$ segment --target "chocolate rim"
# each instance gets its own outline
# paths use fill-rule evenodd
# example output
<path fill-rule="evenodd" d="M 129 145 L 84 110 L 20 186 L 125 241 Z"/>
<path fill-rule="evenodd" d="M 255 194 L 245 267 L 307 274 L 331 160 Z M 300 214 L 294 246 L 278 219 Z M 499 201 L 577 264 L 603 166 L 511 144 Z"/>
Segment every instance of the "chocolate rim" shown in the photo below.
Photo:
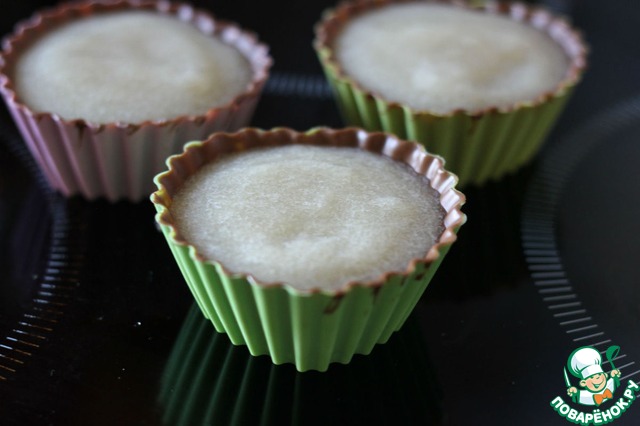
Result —
<path fill-rule="evenodd" d="M 327 10 L 315 27 L 314 47 L 325 66 L 332 70 L 337 79 L 351 85 L 371 99 L 384 102 L 391 108 L 398 108 L 408 110 L 415 116 L 449 117 L 462 114 L 477 117 L 492 113 L 509 113 L 524 107 L 534 107 L 557 97 L 563 96 L 569 89 L 577 84 L 586 68 L 588 49 L 580 32 L 569 24 L 566 19 L 554 15 L 545 9 L 520 3 L 500 2 L 491 1 L 479 6 L 464 0 L 353 0 L 339 5 L 334 9 Z M 459 108 L 443 113 L 432 112 L 427 109 L 419 109 L 394 101 L 389 101 L 382 96 L 362 86 L 352 77 L 347 74 L 336 59 L 333 47 L 336 38 L 346 23 L 356 15 L 396 3 L 420 3 L 418 2 L 444 4 L 471 10 L 478 10 L 497 15 L 505 16 L 533 27 L 545 33 L 561 46 L 570 61 L 565 77 L 553 89 L 542 93 L 534 99 L 517 102 L 509 106 L 480 108 L 476 110 L 470 110 Z"/>
<path fill-rule="evenodd" d="M 441 157 L 427 153 L 421 145 L 402 140 L 391 134 L 380 132 L 368 132 L 359 128 L 333 129 L 319 127 L 303 133 L 287 128 L 277 128 L 270 130 L 247 128 L 234 133 L 215 133 L 204 142 L 192 142 L 186 145 L 183 153 L 168 157 L 166 164 L 170 169 L 154 177 L 154 181 L 158 188 L 150 198 L 157 208 L 156 222 L 170 228 L 170 237 L 173 243 L 189 247 L 190 256 L 197 261 L 210 264 L 221 268 L 227 276 L 241 277 L 264 288 L 285 288 L 294 293 L 303 294 L 327 294 L 333 296 L 346 294 L 353 286 L 377 288 L 382 286 L 393 276 L 409 277 L 415 270 L 418 264 L 429 265 L 441 256 L 442 249 L 454 243 L 457 239 L 456 230 L 466 222 L 466 215 L 460 210 L 466 200 L 465 196 L 454 188 L 458 177 L 444 169 L 444 161 Z M 281 282 L 265 282 L 257 279 L 248 273 L 230 271 L 220 262 L 201 255 L 196 248 L 183 237 L 175 225 L 170 210 L 173 196 L 187 179 L 203 166 L 225 155 L 252 149 L 288 145 L 291 144 L 306 144 L 324 146 L 359 148 L 385 156 L 408 165 L 419 174 L 428 178 L 430 186 L 440 194 L 440 203 L 445 212 L 444 221 L 445 228 L 437 241 L 427 252 L 424 257 L 410 260 L 404 272 L 393 271 L 384 273 L 374 280 L 368 281 L 349 281 L 337 290 L 328 290 L 317 288 L 302 290 Z"/>
<path fill-rule="evenodd" d="M 158 126 L 175 125 L 182 122 L 191 122 L 199 124 L 209 120 L 225 109 L 237 110 L 240 105 L 251 99 L 258 97 L 267 79 L 273 62 L 268 53 L 268 47 L 259 41 L 254 33 L 244 30 L 234 23 L 216 19 L 212 14 L 183 3 L 176 3 L 160 0 L 121 0 L 109 1 L 90 0 L 74 3 L 64 3 L 53 8 L 36 12 L 32 17 L 16 24 L 13 32 L 2 40 L 2 51 L 0 55 L 0 91 L 5 97 L 6 102 L 37 121 L 40 117 L 50 116 L 57 122 L 81 128 L 88 128 L 96 132 L 109 128 L 119 128 L 131 133 L 145 126 Z M 82 118 L 66 119 L 53 112 L 36 112 L 20 100 L 11 80 L 13 69 L 21 51 L 39 38 L 48 31 L 74 19 L 82 18 L 97 13 L 106 13 L 124 10 L 147 10 L 174 17 L 195 27 L 205 35 L 219 37 L 222 41 L 238 50 L 250 64 L 253 72 L 252 79 L 244 91 L 227 103 L 213 107 L 202 114 L 194 115 L 182 115 L 166 119 L 156 119 L 133 123 L 123 122 L 95 123 Z"/>

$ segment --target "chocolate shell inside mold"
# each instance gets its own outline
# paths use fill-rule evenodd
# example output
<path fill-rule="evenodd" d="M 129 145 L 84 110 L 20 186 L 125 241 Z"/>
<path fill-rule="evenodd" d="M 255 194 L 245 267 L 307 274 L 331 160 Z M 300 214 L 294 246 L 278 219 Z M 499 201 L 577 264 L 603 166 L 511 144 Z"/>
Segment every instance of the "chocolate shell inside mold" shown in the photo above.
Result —
<path fill-rule="evenodd" d="M 212 263 L 218 265 L 230 276 L 250 277 L 253 282 L 265 287 L 282 286 L 284 284 L 262 282 L 245 273 L 232 273 L 214 259 L 206 259 L 180 233 L 171 214 L 170 209 L 173 198 L 187 179 L 200 169 L 203 165 L 211 163 L 226 155 L 254 149 L 295 144 L 303 144 L 323 146 L 358 148 L 385 156 L 408 165 L 417 173 L 427 178 L 431 187 L 439 194 L 440 204 L 444 211 L 444 230 L 435 244 L 427 252 L 424 257 L 411 260 L 406 269 L 401 275 L 408 276 L 414 271 L 418 262 L 427 265 L 439 258 L 443 249 L 451 245 L 456 239 L 456 231 L 467 220 L 461 209 L 466 197 L 454 188 L 458 178 L 443 168 L 444 162 L 440 157 L 429 154 L 420 145 L 402 140 L 390 134 L 378 132 L 372 133 L 354 128 L 338 130 L 323 128 L 314 129 L 306 133 L 300 133 L 283 127 L 269 131 L 251 128 L 234 133 L 216 133 L 204 142 L 194 142 L 185 146 L 185 151 L 181 154 L 170 157 L 167 161 L 169 170 L 157 176 L 155 180 L 158 190 L 150 197 L 158 212 L 156 219 L 161 225 L 170 227 L 172 241 L 178 244 L 190 247 L 190 252 L 198 261 Z M 370 282 L 348 282 L 339 291 L 331 291 L 335 296 L 345 292 L 351 287 L 357 285 L 380 287 L 395 273 L 387 273 Z M 309 292 L 326 292 L 317 288 Z M 303 291 L 290 288 L 295 292 Z"/>
<path fill-rule="evenodd" d="M 534 99 L 519 102 L 507 107 L 488 107 L 477 110 L 456 109 L 444 114 L 435 113 L 427 110 L 419 110 L 408 107 L 416 115 L 424 114 L 436 116 L 449 116 L 460 114 L 479 116 L 493 111 L 510 112 L 524 106 L 534 106 L 545 102 L 557 96 L 561 96 L 579 81 L 586 67 L 588 50 L 580 32 L 575 29 L 564 19 L 554 15 L 545 9 L 520 3 L 498 2 L 487 2 L 478 6 L 465 1 L 429 0 L 356 0 L 342 3 L 334 9 L 325 12 L 322 19 L 315 27 L 314 47 L 326 65 L 333 69 L 338 78 L 354 86 L 359 90 L 385 102 L 392 106 L 402 108 L 401 103 L 385 101 L 384 97 L 363 87 L 353 78 L 345 72 L 336 57 L 334 47 L 336 39 L 346 24 L 358 15 L 393 4 L 406 3 L 427 2 L 480 11 L 503 16 L 533 27 L 545 33 L 563 49 L 570 62 L 564 77 L 553 90 L 542 93 Z"/>
<path fill-rule="evenodd" d="M 253 33 L 243 30 L 234 23 L 218 20 L 209 13 L 184 3 L 173 3 L 166 1 L 148 1 L 119 0 L 111 2 L 89 1 L 63 3 L 56 7 L 37 13 L 30 18 L 17 24 L 13 33 L 4 38 L 0 58 L 0 89 L 9 107 L 19 109 L 21 113 L 36 118 L 44 116 L 52 116 L 55 121 L 65 124 L 78 123 L 96 132 L 103 131 L 105 127 L 114 126 L 120 128 L 125 127 L 134 133 L 140 126 L 175 124 L 186 121 L 196 124 L 219 115 L 222 110 L 234 109 L 246 102 L 251 102 L 258 97 L 267 79 L 272 62 L 267 46 L 260 42 Z M 53 112 L 34 112 L 20 98 L 20 94 L 16 92 L 12 79 L 16 63 L 21 53 L 46 33 L 69 22 L 94 15 L 121 11 L 134 10 L 148 11 L 174 17 L 195 27 L 204 34 L 217 37 L 227 44 L 237 49 L 246 59 L 252 70 L 252 78 L 246 89 L 226 104 L 213 107 L 201 115 L 183 115 L 166 119 L 148 120 L 138 123 L 129 123 L 119 122 L 104 124 L 92 123 L 81 118 L 73 119 L 64 119 Z"/>

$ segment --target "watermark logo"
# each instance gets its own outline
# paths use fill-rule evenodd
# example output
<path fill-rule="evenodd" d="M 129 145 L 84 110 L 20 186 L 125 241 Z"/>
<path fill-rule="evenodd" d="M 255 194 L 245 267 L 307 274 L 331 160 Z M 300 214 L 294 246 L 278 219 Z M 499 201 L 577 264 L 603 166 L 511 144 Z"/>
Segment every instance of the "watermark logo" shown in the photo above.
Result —
<path fill-rule="evenodd" d="M 585 346 L 574 350 L 569 357 L 564 372 L 564 379 L 566 387 L 566 393 L 573 404 L 568 404 L 560 395 L 553 399 L 550 404 L 559 415 L 576 424 L 585 425 L 597 425 L 606 424 L 620 417 L 636 399 L 636 393 L 640 391 L 640 386 L 630 380 L 626 383 L 621 383 L 621 371 L 615 368 L 614 361 L 620 350 L 620 346 L 611 346 L 606 350 L 605 355 L 611 368 L 610 372 L 605 372 L 603 368 L 602 357 L 599 351 L 592 347 Z M 573 384 L 570 378 L 568 372 L 573 376 Z M 590 410 L 586 407 L 596 407 Z M 623 391 L 618 388 L 625 387 Z M 576 408 L 571 406 L 577 404 Z"/>

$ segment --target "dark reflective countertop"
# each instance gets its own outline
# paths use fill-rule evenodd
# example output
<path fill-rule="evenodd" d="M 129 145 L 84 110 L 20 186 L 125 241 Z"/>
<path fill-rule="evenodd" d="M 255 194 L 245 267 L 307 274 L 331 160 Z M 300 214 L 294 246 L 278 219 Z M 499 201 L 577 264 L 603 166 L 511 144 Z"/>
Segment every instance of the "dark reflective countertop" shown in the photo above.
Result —
<path fill-rule="evenodd" d="M 515 174 L 481 188 L 466 188 L 468 223 L 405 326 L 384 345 L 378 345 L 369 356 L 357 355 L 349 365 L 332 365 L 327 373 L 299 373 L 291 366 L 273 366 L 267 357 L 251 357 L 245 347 L 235 347 L 201 317 L 160 232 L 155 228 L 152 204 L 88 202 L 79 198 L 65 199 L 47 189 L 3 108 L 0 117 L 0 425 L 184 425 L 447 424 L 458 425 L 569 424 L 550 404 L 559 395 L 568 403 L 563 369 L 572 350 L 590 344 L 602 351 L 613 344 L 621 347 L 614 366 L 622 371 L 622 382 L 640 381 L 640 271 L 636 268 L 640 253 L 640 184 L 638 164 L 640 157 L 640 53 L 640 5 L 632 0 L 614 2 L 556 0 L 543 2 L 569 16 L 585 34 L 591 49 L 589 70 L 536 162 Z M 331 1 L 241 2 L 193 2 L 257 32 L 270 46 L 276 65 L 252 124 L 261 127 L 287 126 L 303 130 L 317 125 L 342 126 L 311 47 L 313 25 Z M 3 35 L 18 21 L 49 2 L 25 1 L 7 6 L 0 20 Z M 640 425 L 640 402 L 611 424 Z M 602 412 L 615 403 L 602 404 Z"/>

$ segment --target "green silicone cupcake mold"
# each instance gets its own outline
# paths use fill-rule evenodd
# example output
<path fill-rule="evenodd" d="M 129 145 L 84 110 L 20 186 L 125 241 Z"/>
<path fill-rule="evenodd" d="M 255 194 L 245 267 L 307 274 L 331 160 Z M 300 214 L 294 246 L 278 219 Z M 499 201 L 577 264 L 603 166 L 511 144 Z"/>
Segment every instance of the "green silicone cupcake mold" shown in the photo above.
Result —
<path fill-rule="evenodd" d="M 487 2 L 476 9 L 495 14 L 500 14 L 534 27 L 546 33 L 564 49 L 570 62 L 565 78 L 558 84 L 554 91 L 542 94 L 534 100 L 519 103 L 508 108 L 488 108 L 478 111 L 457 110 L 444 114 L 415 109 L 395 102 L 390 102 L 375 93 L 370 92 L 345 73 L 336 59 L 333 48 L 334 42 L 344 25 L 355 16 L 370 10 L 406 0 L 360 0 L 342 4 L 335 9 L 327 12 L 317 26 L 314 46 L 326 76 L 332 88 L 339 108 L 346 123 L 373 131 L 386 131 L 396 134 L 399 138 L 420 142 L 431 152 L 446 158 L 448 168 L 458 175 L 460 186 L 483 184 L 488 181 L 497 179 L 516 170 L 531 160 L 540 148 L 579 80 L 586 66 L 587 49 L 580 35 L 563 20 L 542 9 L 527 6 L 521 3 Z M 455 7 L 472 7 L 457 1 Z"/>
<path fill-rule="evenodd" d="M 443 160 L 426 152 L 420 145 L 404 141 L 386 133 L 370 133 L 353 128 L 344 130 L 316 129 L 306 133 L 299 133 L 289 129 L 260 130 L 248 129 L 235 133 L 217 133 L 206 141 L 188 143 L 183 154 L 170 157 L 167 161 L 169 170 L 155 177 L 158 190 L 150 197 L 157 210 L 156 219 L 199 307 L 218 332 L 226 333 L 234 345 L 246 345 L 252 355 L 269 354 L 274 364 L 293 363 L 299 371 L 314 370 L 325 371 L 331 362 L 348 363 L 355 354 L 369 354 L 376 344 L 386 342 L 394 331 L 399 329 L 412 311 L 446 253 L 455 240 L 458 229 L 467 219 L 460 209 L 466 198 L 455 189 L 456 177 L 443 169 Z M 206 259 L 184 239 L 175 225 L 170 210 L 173 197 L 183 183 L 202 166 L 226 154 L 252 149 L 278 146 L 287 144 L 307 144 L 343 147 L 356 147 L 381 154 L 405 163 L 428 179 L 429 184 L 438 192 L 444 213 L 444 231 L 434 246 L 421 258 L 410 261 L 404 273 L 388 273 L 371 282 L 348 282 L 341 289 L 332 291 L 317 289 L 302 291 L 285 284 L 260 282 L 247 273 L 232 273 L 214 259 Z"/>

